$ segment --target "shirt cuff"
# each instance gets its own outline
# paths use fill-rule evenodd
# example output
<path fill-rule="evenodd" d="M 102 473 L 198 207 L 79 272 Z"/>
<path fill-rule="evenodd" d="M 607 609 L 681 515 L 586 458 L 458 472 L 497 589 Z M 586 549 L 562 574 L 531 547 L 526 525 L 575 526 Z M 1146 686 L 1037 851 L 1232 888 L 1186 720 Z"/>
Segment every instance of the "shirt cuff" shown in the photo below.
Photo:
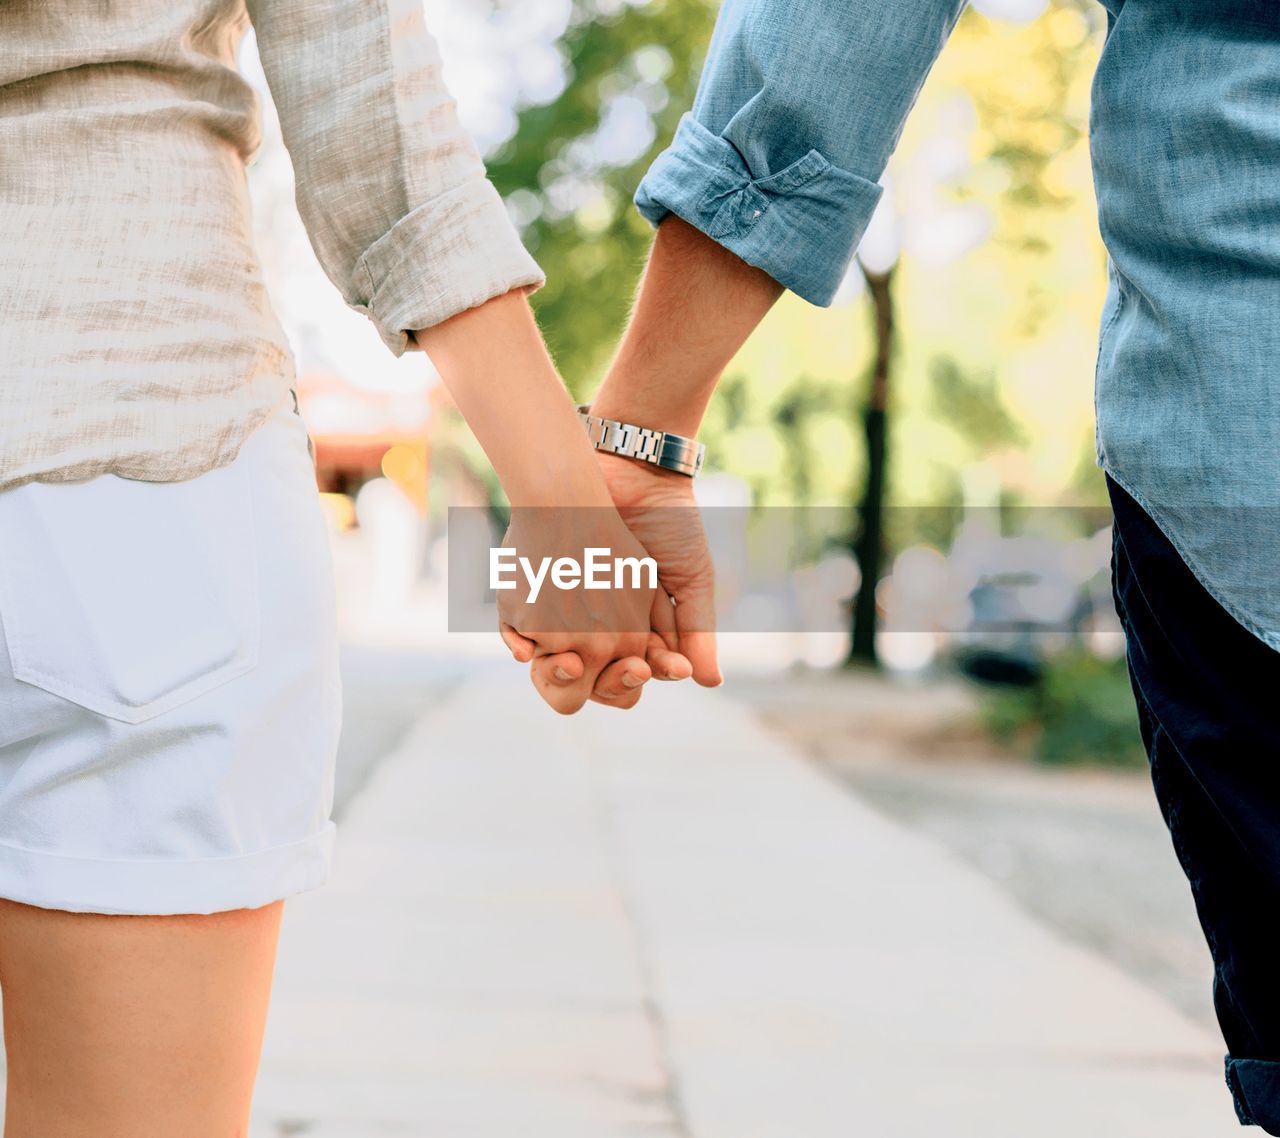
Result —
<path fill-rule="evenodd" d="M 670 146 L 659 155 L 638 188 L 634 201 L 641 214 L 655 225 L 672 212 L 809 302 L 822 306 L 830 305 L 882 194 L 881 185 L 833 165 L 815 149 L 774 174 L 755 179 L 737 148 L 686 113 Z"/>
<path fill-rule="evenodd" d="M 518 288 L 536 289 L 546 282 L 543 272 L 522 244 L 497 190 L 488 179 L 475 179 L 421 205 L 403 217 L 362 255 L 356 279 L 364 284 L 365 295 L 350 305 L 371 319 L 385 343 L 397 357 L 418 347 L 410 333 L 436 325 L 452 316 Z"/>

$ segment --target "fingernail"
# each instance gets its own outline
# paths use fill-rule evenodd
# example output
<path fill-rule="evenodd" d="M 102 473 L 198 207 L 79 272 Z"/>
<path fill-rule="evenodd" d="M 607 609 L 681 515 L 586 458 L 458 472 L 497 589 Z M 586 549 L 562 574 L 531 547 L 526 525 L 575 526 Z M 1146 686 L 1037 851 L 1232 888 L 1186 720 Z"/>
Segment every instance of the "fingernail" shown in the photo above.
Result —
<path fill-rule="evenodd" d="M 625 672 L 622 677 L 622 683 L 625 688 L 633 689 L 641 686 L 645 681 L 636 675 L 630 672 Z"/>
<path fill-rule="evenodd" d="M 555 679 L 562 681 L 568 681 L 572 678 L 568 672 L 560 666 L 556 666 L 553 673 Z"/>

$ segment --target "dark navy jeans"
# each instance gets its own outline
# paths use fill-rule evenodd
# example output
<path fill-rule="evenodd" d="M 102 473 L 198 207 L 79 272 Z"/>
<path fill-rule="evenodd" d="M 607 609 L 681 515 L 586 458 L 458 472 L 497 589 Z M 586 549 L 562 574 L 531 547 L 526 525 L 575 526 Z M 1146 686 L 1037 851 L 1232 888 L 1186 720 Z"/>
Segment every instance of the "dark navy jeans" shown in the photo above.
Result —
<path fill-rule="evenodd" d="M 1155 789 L 1177 856 L 1190 882 L 1199 917 L 1215 964 L 1214 1003 L 1227 1046 L 1226 1075 L 1241 1122 L 1280 1136 L 1280 656 L 1240 625 L 1205 590 L 1152 520 L 1123 489 L 1108 479 L 1114 512 L 1113 576 L 1116 605 L 1126 634 L 1129 668 Z"/>

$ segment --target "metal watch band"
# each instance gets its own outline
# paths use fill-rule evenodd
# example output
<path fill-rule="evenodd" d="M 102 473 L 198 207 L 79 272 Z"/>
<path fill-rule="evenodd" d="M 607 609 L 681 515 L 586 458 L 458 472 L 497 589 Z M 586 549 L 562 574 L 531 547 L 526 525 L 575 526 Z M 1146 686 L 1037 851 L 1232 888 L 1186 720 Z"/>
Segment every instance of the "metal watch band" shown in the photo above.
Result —
<path fill-rule="evenodd" d="M 589 404 L 580 404 L 577 408 L 591 442 L 595 449 L 641 461 L 691 477 L 696 476 L 701 469 L 705 455 L 705 446 L 695 440 L 668 432 L 659 431 L 592 415 Z"/>

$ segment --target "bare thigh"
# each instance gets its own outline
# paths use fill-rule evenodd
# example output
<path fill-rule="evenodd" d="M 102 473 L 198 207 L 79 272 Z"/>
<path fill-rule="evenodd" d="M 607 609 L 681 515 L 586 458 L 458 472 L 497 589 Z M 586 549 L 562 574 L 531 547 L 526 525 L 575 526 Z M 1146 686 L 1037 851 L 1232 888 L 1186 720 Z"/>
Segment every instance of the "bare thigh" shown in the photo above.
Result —
<path fill-rule="evenodd" d="M 259 1059 L 275 958 L 282 902 L 251 910 L 191 916 L 111 916 L 47 910 L 0 900 L 0 967 L 9 1084 L 3 1138 L 244 1138 Z"/>

